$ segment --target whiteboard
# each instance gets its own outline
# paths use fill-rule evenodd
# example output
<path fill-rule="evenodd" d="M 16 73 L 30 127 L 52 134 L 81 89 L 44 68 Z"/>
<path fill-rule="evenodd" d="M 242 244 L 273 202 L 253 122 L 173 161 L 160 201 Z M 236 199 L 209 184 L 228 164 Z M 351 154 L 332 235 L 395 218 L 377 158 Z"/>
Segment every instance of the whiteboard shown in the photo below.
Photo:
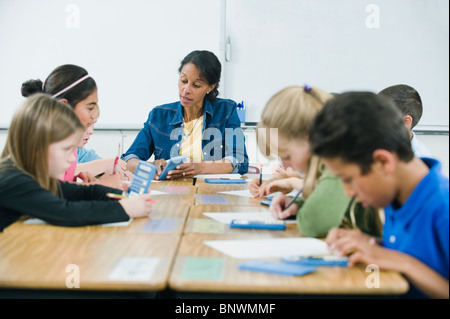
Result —
<path fill-rule="evenodd" d="M 220 53 L 221 29 L 221 2 L 208 0 L 157 0 L 75 0 L 71 1 L 53 0 L 0 0 L 0 127 L 8 127 L 13 114 L 18 105 L 24 100 L 20 93 L 21 84 L 30 79 L 40 78 L 43 82 L 53 69 L 62 64 L 75 64 L 86 68 L 98 84 L 99 102 L 101 113 L 96 128 L 140 128 L 146 119 L 151 108 L 157 105 L 178 100 L 178 68 L 182 59 L 193 50 L 210 50 L 220 57 L 224 55 Z"/>
<path fill-rule="evenodd" d="M 399 83 L 409 84 L 419 90 L 424 106 L 424 114 L 418 127 L 448 130 L 449 112 L 449 3 L 445 0 L 381 0 L 377 1 L 353 0 L 189 0 L 126 0 L 0 0 L 0 128 L 7 128 L 14 111 L 23 100 L 20 89 L 22 82 L 34 78 L 44 80 L 53 69 L 62 64 L 71 63 L 85 67 L 98 84 L 101 113 L 96 128 L 139 129 L 153 106 L 178 100 L 177 71 L 181 59 L 192 50 L 203 49 L 213 51 L 222 62 L 222 77 L 219 96 L 245 102 L 247 109 L 247 122 L 258 122 L 265 103 L 272 95 L 286 86 L 306 83 L 334 93 L 350 90 L 368 90 L 377 92 L 388 86 Z M 229 61 L 225 61 L 225 42 L 230 39 Z"/>
<path fill-rule="evenodd" d="M 226 36 L 230 46 L 230 61 L 226 63 L 226 94 L 245 101 L 247 108 L 246 121 L 258 122 L 264 105 L 272 95 L 286 86 L 307 84 L 335 93 L 351 90 L 368 90 L 376 93 L 388 86 L 403 83 L 414 87 L 421 96 L 424 107 L 424 113 L 418 127 L 428 127 L 432 129 L 448 129 L 449 117 L 449 4 L 447 0 L 423 0 L 419 1 L 403 0 L 380 0 L 374 1 L 352 0 L 323 0 L 319 1 L 299 0 L 227 0 L 226 23 Z"/>

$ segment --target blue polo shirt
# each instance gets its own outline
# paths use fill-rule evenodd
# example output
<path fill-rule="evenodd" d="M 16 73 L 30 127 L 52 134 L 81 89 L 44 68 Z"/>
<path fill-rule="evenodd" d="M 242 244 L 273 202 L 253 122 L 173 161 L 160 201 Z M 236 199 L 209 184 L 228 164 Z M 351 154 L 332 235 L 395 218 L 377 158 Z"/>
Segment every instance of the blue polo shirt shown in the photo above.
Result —
<path fill-rule="evenodd" d="M 226 99 L 217 98 L 213 103 L 205 99 L 204 106 L 202 134 L 202 149 L 203 161 L 215 161 L 223 159 L 229 160 L 233 166 L 233 173 L 245 174 L 248 170 L 248 157 L 245 144 L 245 138 L 241 128 L 240 120 L 236 110 L 236 102 Z M 166 104 L 154 107 L 150 112 L 148 118 L 143 127 L 126 153 L 121 158 L 125 161 L 135 158 L 146 161 L 154 154 L 155 160 L 162 159 L 168 159 L 178 156 L 181 146 L 181 139 L 183 135 L 183 115 L 181 102 L 177 102 Z"/>
<path fill-rule="evenodd" d="M 83 148 L 78 148 L 77 151 L 77 163 L 85 163 L 96 160 L 101 159 L 103 159 L 94 151 L 96 150 Z"/>
<path fill-rule="evenodd" d="M 441 174 L 441 164 L 436 160 L 428 158 L 421 158 L 430 169 L 429 172 L 416 187 L 402 207 L 396 208 L 391 205 L 385 208 L 385 224 L 383 230 L 383 246 L 387 248 L 397 250 L 410 255 L 418 259 L 440 274 L 448 280 L 449 276 L 449 179 Z M 411 284 L 411 288 L 406 297 L 415 298 L 426 298 L 426 296 Z"/>

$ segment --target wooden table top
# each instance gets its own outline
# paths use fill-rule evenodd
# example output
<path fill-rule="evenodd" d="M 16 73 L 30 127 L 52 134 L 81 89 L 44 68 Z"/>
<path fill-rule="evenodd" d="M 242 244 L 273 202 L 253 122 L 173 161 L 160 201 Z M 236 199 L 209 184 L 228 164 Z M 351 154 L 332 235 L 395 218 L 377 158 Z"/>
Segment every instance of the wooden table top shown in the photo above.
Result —
<path fill-rule="evenodd" d="M 0 287 L 11 288 L 68 289 L 66 283 L 67 278 L 76 273 L 71 267 L 78 266 L 80 289 L 93 290 L 141 290 L 148 291 L 161 290 L 166 287 L 172 261 L 176 251 L 179 237 L 172 235 L 160 235 L 117 233 L 113 235 L 106 232 L 79 232 L 44 231 L 40 232 L 5 233 L 0 235 Z M 142 265 L 148 263 L 155 264 L 154 271 L 145 273 L 138 281 L 133 277 Z"/>
<path fill-rule="evenodd" d="M 319 267 L 315 272 L 302 276 L 287 276 L 242 270 L 238 268 L 239 264 L 250 260 L 232 258 L 204 244 L 204 240 L 247 239 L 255 239 L 249 235 L 233 236 L 229 234 L 209 234 L 189 233 L 183 235 L 169 281 L 169 287 L 174 290 L 183 291 L 236 293 L 277 294 L 322 294 L 383 295 L 396 295 L 405 293 L 408 289 L 408 283 L 399 273 L 388 271 L 379 271 L 379 277 L 380 283 L 379 288 L 369 288 L 366 284 L 371 273 L 366 271 L 365 266 L 361 265 L 353 267 Z M 203 273 L 208 275 L 192 275 L 186 270 L 192 262 L 204 266 Z M 264 233 L 264 237 L 272 237 L 269 235 Z M 280 259 L 267 258 L 275 261 Z"/>

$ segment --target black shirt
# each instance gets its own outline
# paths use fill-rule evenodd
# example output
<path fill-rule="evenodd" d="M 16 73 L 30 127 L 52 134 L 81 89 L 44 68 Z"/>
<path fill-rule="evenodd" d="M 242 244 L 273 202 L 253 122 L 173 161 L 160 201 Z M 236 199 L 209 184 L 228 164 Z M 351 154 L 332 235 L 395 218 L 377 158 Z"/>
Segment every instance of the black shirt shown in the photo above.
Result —
<path fill-rule="evenodd" d="M 112 192 L 116 193 L 121 191 L 111 188 L 99 185 L 89 185 L 89 186 L 66 182 L 59 182 L 61 187 L 63 198 L 54 195 L 49 191 L 43 188 L 31 177 L 14 166 L 11 161 L 2 162 L 2 168 L 0 174 L 0 233 L 6 227 L 16 221 L 23 215 L 27 215 L 41 219 L 50 224 L 62 226 L 80 226 L 125 221 L 129 220 L 129 216 L 125 212 L 117 200 L 106 197 L 106 192 Z"/>

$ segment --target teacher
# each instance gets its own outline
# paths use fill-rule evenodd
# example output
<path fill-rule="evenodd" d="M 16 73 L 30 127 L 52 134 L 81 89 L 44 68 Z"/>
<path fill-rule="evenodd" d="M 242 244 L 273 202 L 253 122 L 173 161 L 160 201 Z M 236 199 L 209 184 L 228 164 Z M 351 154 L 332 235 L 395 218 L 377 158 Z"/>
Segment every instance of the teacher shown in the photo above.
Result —
<path fill-rule="evenodd" d="M 127 162 L 127 169 L 134 172 L 140 160 L 146 161 L 154 154 L 158 178 L 168 159 L 181 155 L 187 155 L 187 161 L 168 173 L 167 178 L 172 179 L 187 177 L 192 177 L 199 174 L 223 174 L 234 173 L 245 174 L 248 170 L 248 158 L 245 145 L 245 138 L 240 125 L 240 120 L 236 110 L 237 104 L 233 100 L 217 98 L 221 72 L 221 65 L 219 59 L 210 51 L 193 51 L 183 59 L 179 68 L 178 88 L 179 92 L 179 101 L 154 107 L 150 112 L 147 120 L 131 146 L 121 158 Z"/>

